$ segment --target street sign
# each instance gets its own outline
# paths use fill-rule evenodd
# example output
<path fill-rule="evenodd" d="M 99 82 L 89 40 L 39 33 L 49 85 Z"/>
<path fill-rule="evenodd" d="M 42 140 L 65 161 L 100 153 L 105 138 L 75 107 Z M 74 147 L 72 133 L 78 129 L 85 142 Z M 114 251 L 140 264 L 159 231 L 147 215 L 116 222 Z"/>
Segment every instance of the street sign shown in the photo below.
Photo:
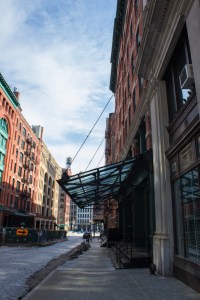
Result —
<path fill-rule="evenodd" d="M 16 235 L 21 236 L 27 236 L 28 234 L 28 229 L 18 228 L 16 231 Z"/>

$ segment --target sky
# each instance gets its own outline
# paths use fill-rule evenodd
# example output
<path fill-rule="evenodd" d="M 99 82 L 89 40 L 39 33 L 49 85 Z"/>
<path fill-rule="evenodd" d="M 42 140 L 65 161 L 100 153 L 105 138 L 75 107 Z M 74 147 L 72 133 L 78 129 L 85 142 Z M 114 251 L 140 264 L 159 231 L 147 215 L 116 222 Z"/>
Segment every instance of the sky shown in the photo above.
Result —
<path fill-rule="evenodd" d="M 23 114 L 30 125 L 41 125 L 44 129 L 43 139 L 52 155 L 60 167 L 66 167 L 66 157 L 74 158 L 71 168 L 73 174 L 105 165 L 104 163 L 106 118 L 114 111 L 114 98 L 109 88 L 111 66 L 110 62 L 114 21 L 116 13 L 117 0 L 0 0 L 1 14 L 0 37 L 0 72 L 13 91 L 15 86 L 20 95 L 19 99 Z M 109 100 L 111 100 L 93 130 L 90 132 Z M 80 148 L 86 138 L 86 141 L 81 149 Z"/>

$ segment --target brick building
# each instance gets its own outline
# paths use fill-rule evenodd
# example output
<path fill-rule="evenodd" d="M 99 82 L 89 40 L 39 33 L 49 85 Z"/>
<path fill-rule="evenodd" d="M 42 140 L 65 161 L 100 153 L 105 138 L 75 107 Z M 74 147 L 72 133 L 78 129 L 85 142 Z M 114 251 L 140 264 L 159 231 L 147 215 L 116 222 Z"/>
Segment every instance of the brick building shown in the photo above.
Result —
<path fill-rule="evenodd" d="M 69 231 L 68 230 L 70 229 L 70 198 L 60 187 L 59 194 L 58 212 L 58 225 L 60 229 Z M 62 169 L 62 173 L 67 172 L 68 176 L 71 176 L 71 169 L 69 168 L 66 169 L 68 170 Z"/>
<path fill-rule="evenodd" d="M 155 229 L 154 212 L 154 204 L 153 197 L 154 193 L 152 165 L 152 149 L 151 126 L 150 108 L 146 100 L 146 93 L 147 81 L 137 74 L 135 70 L 138 55 L 140 51 L 142 37 L 143 21 L 143 8 L 142 1 L 118 1 L 113 33 L 113 39 L 111 57 L 112 69 L 111 67 L 110 88 L 115 95 L 115 112 L 109 116 L 107 121 L 106 136 L 106 164 L 110 164 L 135 158 L 134 169 L 121 199 L 110 199 L 106 205 L 110 208 L 107 213 L 107 218 L 108 228 L 113 228 L 114 224 L 119 230 L 119 235 L 125 240 L 130 241 L 134 240 L 138 247 L 142 247 L 151 255 L 153 247 L 153 233 Z"/>
<path fill-rule="evenodd" d="M 23 116 L 19 101 L 19 93 L 15 90 L 13 93 L 0 73 L 0 104 L 1 136 L 1 189 L 0 193 L 1 213 L 1 225 L 8 226 L 20 225 L 20 223 L 25 223 L 25 226 L 34 227 L 34 216 L 36 212 L 37 200 L 37 189 L 41 147 L 41 142 L 35 135 L 32 129 Z"/>
<path fill-rule="evenodd" d="M 0 164 L 0 226 L 10 227 L 23 226 L 31 228 L 35 228 L 54 229 L 57 220 L 58 210 L 58 197 L 59 187 L 56 181 L 61 175 L 61 169 L 52 156 L 44 143 L 42 138 L 43 130 L 42 126 L 30 126 L 24 117 L 20 105 L 19 98 L 20 94 L 16 89 L 12 91 L 0 73 Z"/>
<path fill-rule="evenodd" d="M 118 201 L 118 226 L 121 234 L 125 240 L 129 239 L 137 246 L 145 247 L 160 274 L 167 276 L 174 275 L 195 289 L 199 292 L 200 248 L 200 216 L 199 201 L 200 190 L 199 147 L 200 125 L 199 117 L 200 89 L 200 59 L 198 54 L 200 50 L 200 43 L 197 38 L 200 33 L 200 6 L 197 0 L 184 1 L 130 0 L 118 0 L 113 35 L 113 40 L 111 58 L 112 67 L 111 72 L 110 89 L 115 93 L 115 112 L 109 116 L 109 134 L 106 133 L 107 140 L 106 149 L 106 163 L 127 160 L 131 158 L 135 159 L 134 167 L 123 198 Z"/>

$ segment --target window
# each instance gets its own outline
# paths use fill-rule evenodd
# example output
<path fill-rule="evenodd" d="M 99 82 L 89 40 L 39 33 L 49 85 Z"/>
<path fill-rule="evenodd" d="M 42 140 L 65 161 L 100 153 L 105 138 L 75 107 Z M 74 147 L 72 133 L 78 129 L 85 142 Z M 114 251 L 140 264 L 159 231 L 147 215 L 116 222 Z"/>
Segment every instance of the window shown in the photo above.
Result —
<path fill-rule="evenodd" d="M 20 162 L 23 163 L 23 156 L 24 156 L 22 152 L 20 152 Z"/>
<path fill-rule="evenodd" d="M 21 176 L 22 174 L 22 167 L 20 165 L 18 168 L 18 176 L 22 177 Z"/>
<path fill-rule="evenodd" d="M 138 13 L 138 0 L 135 0 L 134 7 L 135 5 L 135 15 L 139 14 Z"/>
<path fill-rule="evenodd" d="M 13 177 L 12 182 L 12 189 L 14 189 L 15 183 L 15 179 Z"/>
<path fill-rule="evenodd" d="M 22 133 L 25 138 L 26 136 L 26 129 L 23 127 Z"/>
<path fill-rule="evenodd" d="M 7 123 L 5 119 L 0 119 L 0 130 L 5 131 L 3 132 L 8 133 L 8 128 Z"/>
<path fill-rule="evenodd" d="M 128 96 L 130 92 L 130 78 L 128 74 Z"/>
<path fill-rule="evenodd" d="M 19 191 L 20 191 L 20 183 L 21 182 L 17 181 L 16 186 L 16 190 Z"/>
<path fill-rule="evenodd" d="M 13 195 L 10 195 L 10 206 L 14 205 L 13 204 Z"/>
<path fill-rule="evenodd" d="M 180 162 L 180 170 L 182 170 L 186 168 L 192 163 L 193 163 L 193 156 L 192 145 L 191 143 L 187 145 L 180 153 L 180 158 L 179 156 Z"/>
<path fill-rule="evenodd" d="M 135 113 L 136 107 L 136 94 L 134 89 L 133 94 L 133 98 L 132 96 L 133 102 L 133 110 Z"/>
<path fill-rule="evenodd" d="M 200 136 L 198 136 L 196 140 L 196 147 L 198 159 L 200 156 Z"/>
<path fill-rule="evenodd" d="M 139 27 L 138 27 L 136 35 L 136 39 L 137 51 L 138 52 L 141 44 L 141 40 L 139 31 Z"/>
<path fill-rule="evenodd" d="M 12 159 L 11 162 L 10 169 L 12 172 L 13 161 Z"/>
<path fill-rule="evenodd" d="M 128 114 L 128 119 L 129 121 L 128 120 L 129 127 L 130 129 L 131 121 L 131 107 L 129 105 Z"/>
<path fill-rule="evenodd" d="M 18 208 L 18 204 L 19 198 L 20 197 L 16 196 L 15 199 L 14 207 L 17 208 Z"/>
<path fill-rule="evenodd" d="M 27 201 L 27 210 L 29 213 L 30 209 L 30 203 L 31 202 Z"/>
<path fill-rule="evenodd" d="M 4 156 L 4 154 L 0 152 L 0 164 L 3 165 L 4 165 L 5 154 Z"/>
<path fill-rule="evenodd" d="M 173 183 L 173 190 L 175 213 L 175 219 L 176 245 L 176 254 L 184 257 L 196 263 L 200 264 L 200 197 L 199 172 L 199 168 L 195 168 L 190 171 L 186 173 Z"/>
<path fill-rule="evenodd" d="M 135 68 L 134 61 L 134 53 L 132 53 L 131 61 L 132 69 L 132 73 L 134 73 L 134 66 Z"/>
<path fill-rule="evenodd" d="M 143 86 L 143 78 L 139 77 L 138 76 L 139 88 L 139 94 L 141 94 Z"/>
<path fill-rule="evenodd" d="M 25 147 L 25 141 L 23 139 L 21 142 L 21 148 L 24 149 Z"/>
<path fill-rule="evenodd" d="M 130 29 L 130 33 L 131 37 L 133 36 L 133 32 L 132 23 L 131 21 Z"/>
<path fill-rule="evenodd" d="M 194 85 L 195 84 L 191 85 L 191 89 L 183 89 L 181 86 L 179 77 L 186 64 L 191 64 L 191 59 L 186 27 L 183 30 L 178 42 L 175 48 L 174 52 L 167 68 L 163 79 L 165 80 L 166 84 L 167 97 L 169 114 L 169 118 L 170 122 L 175 118 L 177 114 L 190 98 L 191 95 L 195 93 L 195 89 Z"/>
<path fill-rule="evenodd" d="M 6 147 L 6 140 L 4 136 L 0 134 L 0 146 L 5 149 Z"/>
<path fill-rule="evenodd" d="M 128 128 L 127 125 L 127 119 L 125 120 L 124 133 L 124 137 L 126 137 Z"/>

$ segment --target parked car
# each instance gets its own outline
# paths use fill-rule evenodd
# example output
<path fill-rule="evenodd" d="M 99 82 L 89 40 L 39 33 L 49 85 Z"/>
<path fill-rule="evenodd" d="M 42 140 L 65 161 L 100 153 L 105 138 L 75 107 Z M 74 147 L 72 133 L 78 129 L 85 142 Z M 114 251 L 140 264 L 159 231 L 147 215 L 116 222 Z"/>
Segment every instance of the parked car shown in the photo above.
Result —
<path fill-rule="evenodd" d="M 87 231 L 83 233 L 83 239 L 90 238 L 91 237 L 91 233 Z"/>

